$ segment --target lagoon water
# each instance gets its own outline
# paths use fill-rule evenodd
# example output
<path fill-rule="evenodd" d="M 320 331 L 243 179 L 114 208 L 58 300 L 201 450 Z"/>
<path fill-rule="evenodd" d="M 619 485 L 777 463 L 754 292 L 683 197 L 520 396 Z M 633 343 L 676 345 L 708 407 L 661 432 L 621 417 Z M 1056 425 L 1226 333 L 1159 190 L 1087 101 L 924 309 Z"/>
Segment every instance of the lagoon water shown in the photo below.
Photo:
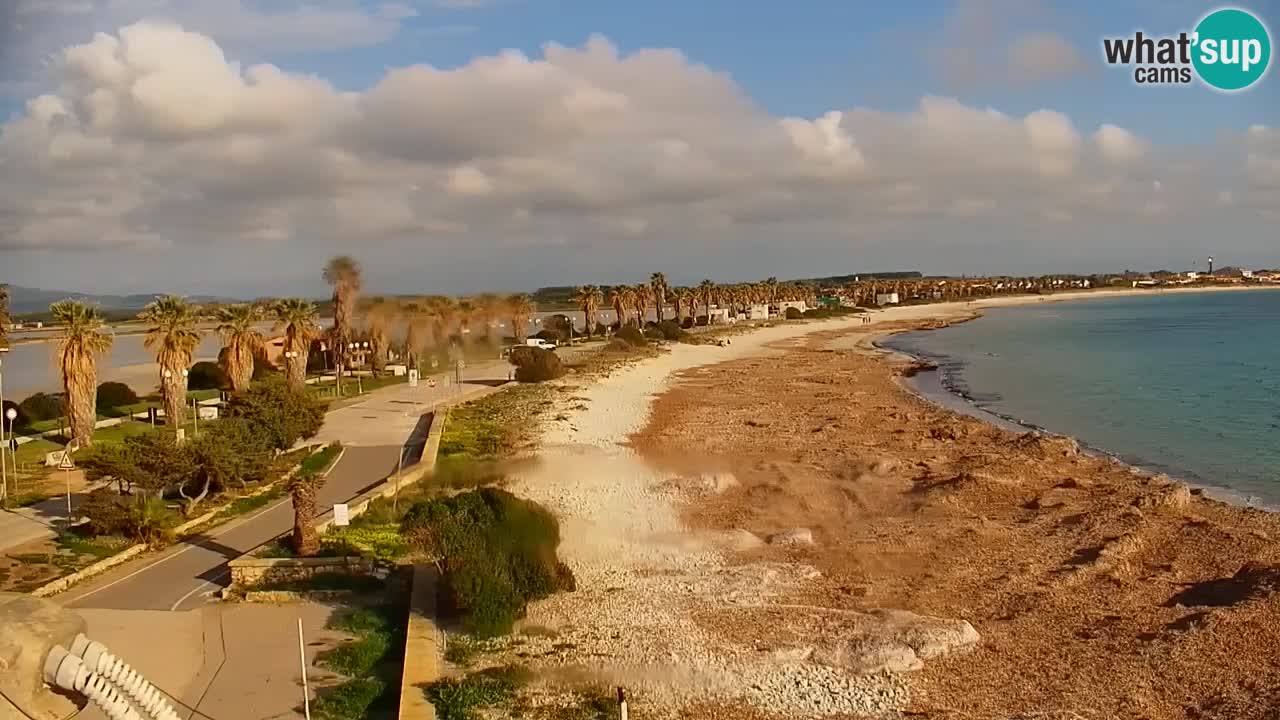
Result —
<path fill-rule="evenodd" d="M 907 333 L 890 338 L 884 345 L 938 362 L 941 384 L 979 408 L 1019 423 L 1076 437 L 1084 443 L 1136 465 L 1156 469 L 1194 483 L 1227 489 L 1240 499 L 1272 505 L 1280 504 L 1280 291 L 1171 293 L 991 309 L 981 319 L 936 331 Z"/>

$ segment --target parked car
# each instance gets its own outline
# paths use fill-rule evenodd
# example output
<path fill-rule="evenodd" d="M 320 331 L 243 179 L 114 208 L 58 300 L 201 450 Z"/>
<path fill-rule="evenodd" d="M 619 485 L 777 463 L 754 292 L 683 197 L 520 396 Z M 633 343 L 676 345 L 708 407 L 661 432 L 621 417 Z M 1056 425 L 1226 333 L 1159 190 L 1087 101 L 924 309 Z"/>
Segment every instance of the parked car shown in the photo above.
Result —
<path fill-rule="evenodd" d="M 525 341 L 525 346 L 535 347 L 547 350 L 555 350 L 557 346 L 554 342 L 539 338 L 530 338 Z"/>

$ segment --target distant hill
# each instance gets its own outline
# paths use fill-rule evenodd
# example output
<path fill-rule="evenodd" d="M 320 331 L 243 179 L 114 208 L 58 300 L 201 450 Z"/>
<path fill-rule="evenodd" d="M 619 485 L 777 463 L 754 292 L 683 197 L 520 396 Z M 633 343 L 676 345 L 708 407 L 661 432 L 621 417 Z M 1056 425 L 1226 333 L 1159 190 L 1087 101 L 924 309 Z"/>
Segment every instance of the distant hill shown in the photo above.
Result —
<path fill-rule="evenodd" d="M 99 295 L 61 290 L 51 290 L 12 285 L 7 285 L 10 298 L 10 313 L 15 316 L 44 313 L 48 311 L 50 304 L 65 299 L 76 299 L 95 304 L 104 310 L 140 310 L 156 298 L 158 294 L 114 295 Z M 233 299 L 210 296 L 189 296 L 188 300 L 196 304 L 237 302 Z"/>

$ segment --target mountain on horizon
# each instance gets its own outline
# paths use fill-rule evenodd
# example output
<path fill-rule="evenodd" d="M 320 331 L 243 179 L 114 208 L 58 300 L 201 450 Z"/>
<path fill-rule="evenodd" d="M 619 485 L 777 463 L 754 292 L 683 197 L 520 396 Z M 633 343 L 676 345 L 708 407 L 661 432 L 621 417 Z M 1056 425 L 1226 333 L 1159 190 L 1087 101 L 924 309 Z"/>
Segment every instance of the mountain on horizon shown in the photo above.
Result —
<path fill-rule="evenodd" d="M 51 290 L 6 284 L 9 294 L 10 313 L 16 316 L 33 313 L 42 313 L 48 311 L 50 304 L 65 299 L 75 299 L 94 304 L 105 310 L 140 310 L 164 293 L 120 295 L 95 294 L 61 290 Z M 198 304 L 238 302 L 233 298 L 195 295 L 186 297 L 192 302 Z"/>

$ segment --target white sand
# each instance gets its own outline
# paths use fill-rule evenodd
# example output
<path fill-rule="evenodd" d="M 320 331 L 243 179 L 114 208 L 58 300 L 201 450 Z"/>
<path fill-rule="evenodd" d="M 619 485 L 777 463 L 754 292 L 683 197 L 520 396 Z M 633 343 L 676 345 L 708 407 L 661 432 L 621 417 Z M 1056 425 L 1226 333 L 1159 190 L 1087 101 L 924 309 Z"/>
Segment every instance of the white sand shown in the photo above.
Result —
<path fill-rule="evenodd" d="M 527 622 L 557 629 L 555 639 L 532 638 L 521 649 L 531 654 L 571 642 L 574 650 L 543 667 L 566 678 L 626 687 L 635 697 L 636 716 L 661 717 L 689 702 L 739 698 L 765 710 L 796 718 L 888 710 L 906 699 L 902 683 L 890 678 L 852 676 L 824 666 L 785 659 L 789 648 L 732 647 L 712 639 L 693 622 L 695 611 L 728 604 L 757 606 L 813 577 L 816 570 L 801 565 L 766 563 L 727 567 L 724 555 L 753 538 L 743 533 L 696 533 L 686 528 L 677 516 L 679 499 L 660 487 L 667 478 L 642 462 L 623 442 L 647 423 L 652 399 L 665 390 L 672 375 L 680 370 L 760 353 L 766 343 L 859 324 L 855 318 L 776 326 L 733 338 L 728 347 L 678 345 L 660 357 L 640 362 L 576 393 L 586 405 L 545 429 L 540 466 L 513 481 L 512 491 L 548 506 L 562 519 L 562 556 L 576 574 L 579 590 L 535 604 Z"/>

